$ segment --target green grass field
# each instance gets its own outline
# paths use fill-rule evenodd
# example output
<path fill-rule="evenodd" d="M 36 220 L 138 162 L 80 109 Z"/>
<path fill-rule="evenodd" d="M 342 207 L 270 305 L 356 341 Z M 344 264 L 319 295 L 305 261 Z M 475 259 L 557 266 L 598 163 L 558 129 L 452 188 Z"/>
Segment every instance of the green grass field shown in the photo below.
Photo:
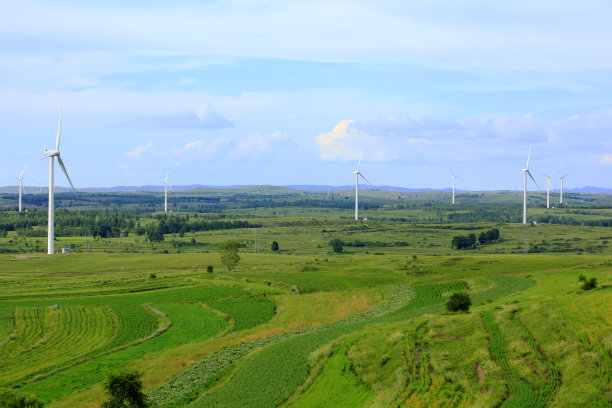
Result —
<path fill-rule="evenodd" d="M 543 223 L 529 226 L 500 222 L 447 222 L 451 212 L 440 206 L 370 208 L 367 222 L 342 219 L 348 210 L 310 207 L 234 208 L 231 213 L 261 227 L 167 234 L 162 242 L 147 242 L 136 234 L 111 238 L 57 237 L 56 247 L 72 247 L 72 254 L 48 256 L 35 249 L 44 247 L 43 238 L 18 236 L 13 230 L 0 239 L 0 249 L 11 249 L 0 256 L 0 387 L 34 395 L 52 407 L 99 407 L 105 396 L 101 385 L 108 375 L 130 367 L 142 372 L 146 391 L 153 407 L 583 407 L 612 407 L 612 248 L 610 227 Z M 497 227 L 502 239 L 467 250 L 455 250 L 449 245 L 454 236 L 481 232 Z M 231 270 L 224 267 L 214 247 L 228 238 L 241 242 L 239 265 Z M 445 301 L 454 292 L 467 290 L 473 302 L 469 313 L 447 313 Z M 561 207 L 558 212 L 586 221 L 610 217 L 610 209 L 595 208 L 580 214 Z M 597 277 L 597 288 L 584 292 L 578 276 Z M 337 254 L 328 243 L 334 238 L 343 241 L 343 251 Z M 270 250 L 272 240 L 279 242 L 279 252 Z M 260 245 L 256 252 L 255 229 Z M 543 217 L 542 208 L 533 213 Z"/>

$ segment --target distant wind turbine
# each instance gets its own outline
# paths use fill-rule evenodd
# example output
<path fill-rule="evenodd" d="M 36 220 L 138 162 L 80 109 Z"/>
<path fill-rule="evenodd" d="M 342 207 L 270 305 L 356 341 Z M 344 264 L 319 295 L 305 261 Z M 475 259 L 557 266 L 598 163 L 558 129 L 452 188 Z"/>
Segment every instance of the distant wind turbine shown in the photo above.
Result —
<path fill-rule="evenodd" d="M 537 183 L 533 177 L 529 169 L 530 155 L 531 150 L 531 146 L 530 144 L 529 150 L 526 168 L 520 170 L 524 173 L 524 183 L 523 214 L 523 224 L 527 224 L 527 174 L 531 178 L 538 188 L 539 188 L 538 184 Z"/>
<path fill-rule="evenodd" d="M 75 189 L 69 177 L 63 162 L 61 158 L 59 149 L 60 145 L 61 126 L 62 108 L 60 104 L 60 110 L 57 134 L 56 139 L 56 150 L 45 150 L 44 157 L 50 159 L 49 174 L 49 195 L 48 218 L 48 254 L 54 254 L 54 158 L 57 157 L 58 162 L 69 182 L 76 196 L 78 197 Z"/>
<path fill-rule="evenodd" d="M 164 185 L 165 196 L 164 205 L 164 212 L 167 212 L 167 194 L 168 184 L 168 180 L 169 170 L 165 178 Z"/>
<path fill-rule="evenodd" d="M 355 208 L 355 220 L 358 220 L 358 193 L 359 177 L 361 176 L 367 183 L 371 185 L 371 184 L 363 175 L 360 171 L 361 151 L 360 153 L 358 165 L 358 166 L 357 170 L 353 172 L 353 176 L 354 174 L 356 178 Z"/>
<path fill-rule="evenodd" d="M 560 176 L 560 204 L 564 203 L 563 202 L 563 182 L 564 178 L 570 173 L 567 173 L 562 176 Z"/>
<path fill-rule="evenodd" d="M 549 175 L 544 174 L 547 180 L 547 209 L 550 208 L 550 194 L 551 178 L 555 171 L 554 169 Z"/>
<path fill-rule="evenodd" d="M 455 178 L 457 177 L 459 177 L 451 172 L 452 180 L 452 203 L 454 206 L 455 202 Z"/>
<path fill-rule="evenodd" d="M 22 190 L 25 195 L 25 190 L 23 187 L 22 182 L 23 178 L 23 174 L 29 163 L 28 161 L 24 167 L 22 171 L 18 177 L 17 178 L 19 181 L 19 195 L 18 208 L 19 212 L 22 212 Z"/>

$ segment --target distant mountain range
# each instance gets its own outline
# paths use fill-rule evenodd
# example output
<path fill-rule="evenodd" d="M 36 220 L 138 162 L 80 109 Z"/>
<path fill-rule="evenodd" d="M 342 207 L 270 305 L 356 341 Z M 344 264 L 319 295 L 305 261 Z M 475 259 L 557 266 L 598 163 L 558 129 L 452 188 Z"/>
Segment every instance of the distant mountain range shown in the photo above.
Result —
<path fill-rule="evenodd" d="M 354 185 L 332 186 L 326 185 L 296 185 L 274 186 L 235 185 L 221 186 L 192 184 L 194 185 L 173 185 L 170 191 L 182 191 L 196 189 L 229 189 L 263 187 L 279 187 L 294 190 L 325 191 L 352 190 L 355 188 Z M 144 185 L 140 186 L 91 187 L 87 188 L 77 188 L 77 191 L 106 192 L 128 192 L 126 191 L 160 192 L 164 190 L 164 187 L 159 185 Z M 359 189 L 366 190 L 384 190 L 402 192 L 436 191 L 447 192 L 451 192 L 450 188 L 439 189 L 425 188 L 410 188 L 390 186 L 377 186 L 361 185 Z M 612 194 L 612 189 L 603 187 L 586 186 L 578 188 L 566 188 L 563 192 L 572 193 L 599 194 Z M 39 187 L 25 186 L 26 193 L 46 193 L 47 187 Z M 18 186 L 5 186 L 0 188 L 0 193 L 10 193 L 14 194 L 18 192 Z M 56 187 L 56 192 L 65 192 L 72 191 L 68 188 L 62 187 Z M 462 190 L 456 189 L 455 192 L 484 191 L 500 191 L 498 190 Z"/>

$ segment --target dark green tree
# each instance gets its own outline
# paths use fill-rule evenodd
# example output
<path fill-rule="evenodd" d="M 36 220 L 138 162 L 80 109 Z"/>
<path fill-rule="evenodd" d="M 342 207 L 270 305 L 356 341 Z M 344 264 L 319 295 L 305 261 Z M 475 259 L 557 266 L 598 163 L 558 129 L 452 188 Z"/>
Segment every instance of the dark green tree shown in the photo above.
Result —
<path fill-rule="evenodd" d="M 221 242 L 217 246 L 217 250 L 220 255 L 222 263 L 227 266 L 228 270 L 230 270 L 237 265 L 240 260 L 240 257 L 238 253 L 238 250 L 240 246 L 240 242 L 233 240 L 229 240 Z"/>
<path fill-rule="evenodd" d="M 333 250 L 333 251 L 337 253 L 341 253 L 343 251 L 343 247 L 344 243 L 339 239 L 336 238 L 336 239 L 331 240 L 330 243 L 329 243 Z"/>
<path fill-rule="evenodd" d="M 128 371 L 114 375 L 110 375 L 104 385 L 108 395 L 108 400 L 102 403 L 102 408 L 144 408 L 149 406 L 146 394 L 142 391 L 143 387 L 141 378 L 141 374 L 135 371 Z"/>
<path fill-rule="evenodd" d="M 279 245 L 277 241 L 273 241 L 271 245 L 271 250 L 275 252 L 279 250 Z"/>
<path fill-rule="evenodd" d="M 478 237 L 478 242 L 482 245 L 483 245 L 488 241 L 487 237 L 487 233 L 483 232 L 481 232 Z"/>
<path fill-rule="evenodd" d="M 14 391 L 6 389 L 0 389 L 0 408 L 43 408 L 44 404 L 39 400 L 35 398 L 16 394 Z"/>
<path fill-rule="evenodd" d="M 465 292 L 454 292 L 446 304 L 447 310 L 454 312 L 462 310 L 460 311 L 468 312 L 471 305 L 471 300 L 469 294 Z"/>

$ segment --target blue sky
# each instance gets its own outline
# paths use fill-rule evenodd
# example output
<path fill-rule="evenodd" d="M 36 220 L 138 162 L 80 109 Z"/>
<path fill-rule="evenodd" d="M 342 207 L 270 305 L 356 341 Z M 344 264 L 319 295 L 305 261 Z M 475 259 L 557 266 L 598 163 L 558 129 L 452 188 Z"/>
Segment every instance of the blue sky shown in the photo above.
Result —
<path fill-rule="evenodd" d="M 612 27 L 612 4 L 608 1 L 516 1 L 511 3 L 482 1 L 308 1 L 147 1 L 125 2 L 23 1 L 3 5 L 0 22 L 0 115 L 2 150 L 8 153 L 0 163 L 0 185 L 14 185 L 25 162 L 33 161 L 24 174 L 25 185 L 47 185 L 48 163 L 35 161 L 54 143 L 60 100 L 64 100 L 61 153 L 76 187 L 160 184 L 169 170 L 171 184 L 235 185 L 240 184 L 349 184 L 361 149 L 363 174 L 375 185 L 442 188 L 450 187 L 450 171 L 460 175 L 456 188 L 477 190 L 520 189 L 528 148 L 532 143 L 532 171 L 541 188 L 545 187 L 544 173 L 555 171 L 552 188 L 558 188 L 558 175 L 570 173 L 563 185 L 612 187 Z M 67 186 L 63 175 L 56 176 L 56 185 Z"/>

